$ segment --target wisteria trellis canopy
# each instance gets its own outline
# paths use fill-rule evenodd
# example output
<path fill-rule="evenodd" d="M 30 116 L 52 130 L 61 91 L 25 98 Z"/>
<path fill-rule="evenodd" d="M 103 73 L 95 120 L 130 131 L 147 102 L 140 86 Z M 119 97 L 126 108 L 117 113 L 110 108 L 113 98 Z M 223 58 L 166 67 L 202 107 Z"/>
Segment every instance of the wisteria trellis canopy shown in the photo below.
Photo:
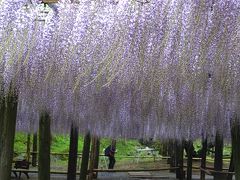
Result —
<path fill-rule="evenodd" d="M 56 132 L 68 132 L 72 122 L 78 125 L 81 133 L 85 133 L 89 129 L 95 134 L 102 136 L 125 137 L 137 138 L 144 137 L 167 138 L 197 138 L 207 134 L 214 134 L 218 129 L 228 138 L 231 119 L 240 116 L 240 0 L 152 0 L 148 1 L 140 0 L 81 0 L 76 3 L 71 3 L 63 0 L 56 4 L 50 4 L 51 9 L 44 19 L 39 16 L 44 10 L 39 10 L 39 1 L 17 0 L 0 0 L 0 52 L 1 88 L 6 96 L 11 83 L 18 93 L 18 103 L 17 126 L 18 130 L 31 131 L 37 130 L 40 112 L 46 111 L 50 114 L 52 121 L 52 130 Z"/>

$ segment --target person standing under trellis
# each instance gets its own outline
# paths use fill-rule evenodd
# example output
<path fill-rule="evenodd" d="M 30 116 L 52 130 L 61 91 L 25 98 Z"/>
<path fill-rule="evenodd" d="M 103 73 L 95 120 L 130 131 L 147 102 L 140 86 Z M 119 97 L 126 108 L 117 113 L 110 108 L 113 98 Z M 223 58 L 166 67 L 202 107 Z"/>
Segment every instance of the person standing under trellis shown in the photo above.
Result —
<path fill-rule="evenodd" d="M 114 157 L 116 150 L 116 140 L 112 140 L 111 146 L 110 144 L 107 148 L 106 148 L 104 152 L 106 157 L 107 155 L 109 159 L 109 161 L 108 169 L 113 169 L 116 161 L 115 159 L 115 155 Z"/>

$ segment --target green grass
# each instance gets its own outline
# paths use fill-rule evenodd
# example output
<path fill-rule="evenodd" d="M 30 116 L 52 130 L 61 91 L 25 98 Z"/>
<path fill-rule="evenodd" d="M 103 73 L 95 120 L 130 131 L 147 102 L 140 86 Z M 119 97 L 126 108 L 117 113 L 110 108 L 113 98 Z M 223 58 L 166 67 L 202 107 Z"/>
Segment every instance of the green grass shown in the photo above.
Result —
<path fill-rule="evenodd" d="M 134 159 L 132 159 L 125 157 L 120 157 L 123 156 L 135 156 L 136 154 L 136 149 L 142 147 L 140 148 L 145 148 L 136 140 L 131 140 L 117 139 L 117 149 L 116 158 L 119 165 L 124 165 L 129 163 L 132 164 Z M 68 135 L 62 135 L 56 134 L 52 136 L 51 147 L 51 152 L 62 153 L 68 153 L 69 151 L 69 147 L 70 139 Z M 25 133 L 17 133 L 15 137 L 15 142 L 14 146 L 15 158 L 23 159 L 26 154 L 27 144 L 27 134 Z M 60 169 L 65 169 L 67 166 L 68 155 L 55 155 L 51 156 L 51 165 L 53 168 Z M 111 143 L 111 139 L 106 138 L 102 138 L 100 141 L 100 154 L 104 154 L 103 149 L 110 145 Z M 78 148 L 78 152 L 81 153 L 83 148 L 83 136 L 79 136 Z M 230 155 L 231 153 L 231 147 L 229 144 L 225 144 L 223 154 L 226 155 Z M 198 140 L 194 142 L 194 144 L 195 150 L 198 151 L 201 147 L 201 142 L 202 141 Z M 159 147 L 161 147 L 161 143 L 158 141 L 152 146 L 159 150 L 160 150 Z M 140 161 L 152 161 L 152 157 L 150 156 L 149 155 L 149 159 L 141 159 L 140 157 Z M 32 135 L 31 137 L 31 147 L 32 145 Z"/>
<path fill-rule="evenodd" d="M 140 143 L 136 140 L 130 140 L 118 139 L 117 142 L 117 155 L 122 156 L 134 155 L 136 150 L 136 148 L 142 147 Z M 57 134 L 52 136 L 51 152 L 64 153 L 68 153 L 69 149 L 69 147 L 70 139 L 68 135 L 61 135 Z M 25 133 L 21 133 L 17 132 L 15 138 L 14 151 L 17 153 L 22 152 L 26 152 L 27 140 L 27 134 Z M 107 147 L 111 143 L 111 139 L 106 138 L 102 138 L 100 142 L 100 153 L 103 153 L 103 149 Z M 230 155 L 231 153 L 231 147 L 229 144 L 225 144 L 223 154 L 226 155 Z M 79 136 L 78 148 L 79 152 L 80 153 L 81 153 L 83 146 L 83 136 Z M 202 141 L 198 140 L 194 142 L 194 146 L 196 151 L 200 149 L 201 147 L 201 142 Z M 32 141 L 32 136 L 31 139 Z"/>
<path fill-rule="evenodd" d="M 231 154 L 231 145 L 229 143 L 225 143 L 224 145 L 223 154 L 225 156 L 230 156 Z M 202 148 L 201 140 L 196 140 L 196 142 L 195 140 L 193 144 L 196 152 L 197 151 L 200 149 L 201 149 L 201 146 Z"/>
<path fill-rule="evenodd" d="M 122 156 L 134 155 L 136 148 L 141 147 L 140 143 L 136 140 L 130 140 L 118 139 L 117 142 L 117 155 Z M 69 148 L 70 138 L 68 135 L 61 135 L 57 134 L 59 135 L 54 135 L 52 136 L 51 147 L 51 152 L 62 153 L 67 153 L 69 152 Z M 23 152 L 26 152 L 27 147 L 27 134 L 25 133 L 16 133 L 15 140 L 14 148 L 14 152 L 18 154 L 18 155 Z M 106 138 L 102 138 L 100 141 L 100 151 L 101 155 L 103 153 L 103 149 L 110 145 L 111 143 L 111 139 Z M 81 153 L 83 148 L 83 136 L 79 136 L 78 146 L 78 150 L 80 154 Z M 65 159 L 64 155 L 61 159 Z M 31 138 L 31 145 L 32 143 L 32 136 Z"/>
<path fill-rule="evenodd" d="M 140 143 L 136 140 L 130 140 L 118 139 L 117 142 L 117 151 L 116 156 L 128 156 L 128 155 L 132 156 L 136 153 L 136 148 L 141 147 Z M 69 151 L 69 147 L 70 139 L 69 135 L 64 135 L 54 134 L 56 135 L 52 135 L 51 146 L 51 152 L 58 153 L 68 153 Z M 22 159 L 26 156 L 27 142 L 27 134 L 25 133 L 16 133 L 14 147 L 14 158 L 18 159 Z M 68 155 L 52 155 L 51 158 L 51 167 L 54 169 L 62 170 L 66 169 L 68 161 Z M 103 149 L 104 149 L 111 144 L 111 139 L 107 138 L 102 138 L 100 141 L 100 154 L 104 154 Z M 83 148 L 83 136 L 79 136 L 78 147 L 78 152 L 81 153 Z M 125 162 L 130 160 L 131 159 L 127 158 L 118 157 L 117 160 L 119 162 Z M 32 135 L 31 137 L 31 150 L 32 148 Z"/>

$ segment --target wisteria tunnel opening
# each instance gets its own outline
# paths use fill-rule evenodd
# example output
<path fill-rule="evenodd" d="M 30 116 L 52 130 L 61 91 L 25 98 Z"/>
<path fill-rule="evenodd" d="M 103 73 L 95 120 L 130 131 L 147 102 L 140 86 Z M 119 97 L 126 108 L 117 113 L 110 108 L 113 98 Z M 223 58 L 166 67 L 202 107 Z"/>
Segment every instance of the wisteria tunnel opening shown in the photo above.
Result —
<path fill-rule="evenodd" d="M 21 173 L 39 180 L 47 180 L 54 179 L 53 174 L 59 174 L 69 180 L 101 179 L 103 172 L 109 174 L 111 180 L 115 178 L 113 174 L 131 172 L 128 178 L 150 178 L 161 179 L 158 173 L 150 176 L 142 172 L 166 173 L 174 179 L 229 180 L 240 180 L 240 0 L 95 0 L 0 0 L 0 180 L 10 180 L 13 174 Z M 101 169 L 99 163 L 101 156 L 100 142 L 103 137 L 113 139 L 112 143 L 119 139 L 148 139 L 159 140 L 166 151 L 162 151 L 162 159 L 166 159 L 167 166 L 147 169 Z M 66 172 L 51 170 L 51 145 L 53 133 L 70 135 L 69 156 Z M 19 164 L 13 161 L 15 132 L 28 132 L 27 158 Z M 232 145 L 228 168 L 224 167 L 223 155 L 225 142 Z M 201 152 L 198 157 L 198 167 L 196 164 L 194 145 L 195 140 L 201 142 Z M 208 163 L 208 148 L 212 142 L 214 149 L 211 168 Z M 78 169 L 79 147 L 78 143 L 80 135 L 84 137 L 80 164 Z M 29 146 L 32 138 L 34 146 Z M 194 174 L 193 170 L 198 171 L 198 176 Z"/>

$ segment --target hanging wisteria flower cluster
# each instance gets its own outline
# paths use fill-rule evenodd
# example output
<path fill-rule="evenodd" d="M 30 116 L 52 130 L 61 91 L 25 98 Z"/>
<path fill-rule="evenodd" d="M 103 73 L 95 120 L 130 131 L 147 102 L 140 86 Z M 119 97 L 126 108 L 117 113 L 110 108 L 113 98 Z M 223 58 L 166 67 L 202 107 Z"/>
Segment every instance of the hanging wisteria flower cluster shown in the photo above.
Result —
<path fill-rule="evenodd" d="M 1 87 L 6 95 L 10 86 L 16 87 L 18 94 L 18 105 L 17 126 L 18 130 L 31 131 L 37 130 L 40 112 L 46 111 L 50 114 L 52 121 L 52 130 L 56 132 L 68 132 L 72 123 L 78 124 L 81 134 L 91 129 L 92 133 L 102 136 L 138 138 L 143 137 L 166 138 L 197 138 L 207 134 L 214 134 L 218 130 L 228 137 L 232 116 L 240 116 L 240 0 L 203 1 L 197 0 L 117 0 L 106 0 L 102 1 L 82 0 L 72 4 L 68 0 L 50 5 L 48 14 L 43 19 L 39 16 L 40 10 L 36 7 L 41 6 L 38 1 L 16 0 L 2 0 L 0 7 L 0 39 Z"/>

